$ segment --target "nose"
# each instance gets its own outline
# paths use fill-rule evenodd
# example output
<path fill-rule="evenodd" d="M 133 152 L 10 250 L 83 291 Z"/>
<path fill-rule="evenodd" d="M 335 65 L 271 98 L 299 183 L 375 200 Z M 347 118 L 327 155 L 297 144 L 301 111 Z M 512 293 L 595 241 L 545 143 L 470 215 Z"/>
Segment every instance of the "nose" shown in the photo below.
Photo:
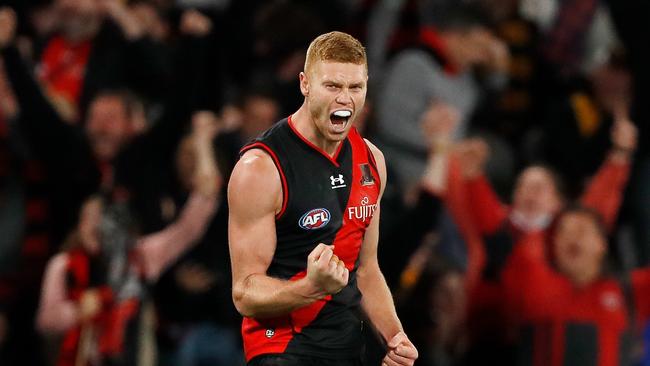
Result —
<path fill-rule="evenodd" d="M 340 93 L 337 96 L 335 100 L 338 103 L 343 105 L 347 105 L 351 103 L 352 101 L 349 91 L 347 88 L 342 88 Z"/>

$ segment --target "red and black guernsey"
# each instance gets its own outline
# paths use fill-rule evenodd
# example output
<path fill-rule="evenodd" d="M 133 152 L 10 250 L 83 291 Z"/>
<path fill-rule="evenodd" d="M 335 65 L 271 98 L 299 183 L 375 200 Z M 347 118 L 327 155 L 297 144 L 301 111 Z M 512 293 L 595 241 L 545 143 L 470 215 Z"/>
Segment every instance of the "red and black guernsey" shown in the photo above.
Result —
<path fill-rule="evenodd" d="M 243 148 L 242 153 L 251 149 L 263 150 L 272 157 L 281 177 L 283 194 L 282 210 L 276 216 L 277 246 L 267 274 L 272 277 L 294 281 L 305 276 L 308 254 L 320 243 L 336 245 L 334 251 L 350 271 L 349 283 L 341 292 L 277 318 L 264 319 L 244 318 L 242 328 L 246 360 L 262 354 L 285 353 L 335 359 L 358 358 L 363 349 L 361 313 L 360 306 L 361 294 L 357 286 L 356 272 L 359 264 L 359 255 L 364 235 L 376 209 L 381 184 L 379 174 L 372 154 L 364 140 L 354 127 L 340 145 L 335 155 L 331 157 L 300 135 L 293 125 L 290 117 L 279 122 L 261 136 Z"/>

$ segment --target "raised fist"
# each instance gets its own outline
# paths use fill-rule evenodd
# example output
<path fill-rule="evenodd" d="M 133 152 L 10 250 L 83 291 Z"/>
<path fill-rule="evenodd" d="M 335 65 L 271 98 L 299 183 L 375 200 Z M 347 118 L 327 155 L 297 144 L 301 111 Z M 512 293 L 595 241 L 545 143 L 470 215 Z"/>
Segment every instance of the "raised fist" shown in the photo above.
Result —
<path fill-rule="evenodd" d="M 196 10 L 186 10 L 182 15 L 180 25 L 180 29 L 183 34 L 199 37 L 205 36 L 211 31 L 212 27 L 212 21 L 206 16 Z"/>
<path fill-rule="evenodd" d="M 0 10 L 0 49 L 4 49 L 12 43 L 15 37 L 16 29 L 17 25 L 17 21 L 15 12 L 10 8 L 6 7 L 2 7 Z"/>
<path fill-rule="evenodd" d="M 333 247 L 321 243 L 308 255 L 307 279 L 318 289 L 328 294 L 335 294 L 341 291 L 347 285 L 349 277 L 349 270 L 346 268 L 345 263 L 336 256 L 333 251 Z"/>
<path fill-rule="evenodd" d="M 489 147 L 484 140 L 477 138 L 472 138 L 464 141 L 458 144 L 456 151 L 456 155 L 460 163 L 463 174 L 466 178 L 472 178 L 482 174 L 489 155 Z"/>
<path fill-rule="evenodd" d="M 101 310 L 102 306 L 100 296 L 98 291 L 94 289 L 90 289 L 83 292 L 79 301 L 79 318 L 83 321 L 88 321 L 95 317 Z"/>
<path fill-rule="evenodd" d="M 444 141 L 450 141 L 457 126 L 460 120 L 460 113 L 457 108 L 447 103 L 439 101 L 433 101 L 422 116 L 420 121 L 422 129 L 430 145 L 435 148 L 437 143 Z"/>
<path fill-rule="evenodd" d="M 198 111 L 193 114 L 192 119 L 192 132 L 195 138 L 204 138 L 210 141 L 217 135 L 221 128 L 221 122 L 217 116 L 213 112 L 207 111 Z"/>
<path fill-rule="evenodd" d="M 636 150 L 638 137 L 637 128 L 628 118 L 618 118 L 614 123 L 611 130 L 611 140 L 613 148 L 622 152 L 630 154 Z"/>

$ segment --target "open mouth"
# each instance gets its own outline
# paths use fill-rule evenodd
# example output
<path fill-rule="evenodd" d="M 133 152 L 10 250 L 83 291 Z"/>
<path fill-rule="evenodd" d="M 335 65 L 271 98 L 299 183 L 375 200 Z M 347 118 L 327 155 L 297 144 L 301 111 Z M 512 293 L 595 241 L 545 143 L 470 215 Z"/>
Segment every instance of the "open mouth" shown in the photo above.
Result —
<path fill-rule="evenodd" d="M 349 110 L 338 110 L 334 112 L 330 115 L 330 119 L 332 123 L 337 130 L 341 130 L 344 129 L 352 114 L 353 113 Z"/>

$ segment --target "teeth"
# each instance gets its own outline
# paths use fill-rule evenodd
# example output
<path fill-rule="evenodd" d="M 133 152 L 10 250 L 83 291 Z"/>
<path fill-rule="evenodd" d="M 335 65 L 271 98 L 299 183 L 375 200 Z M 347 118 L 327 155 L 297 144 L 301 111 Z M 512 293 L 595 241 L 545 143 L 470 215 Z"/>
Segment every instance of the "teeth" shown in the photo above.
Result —
<path fill-rule="evenodd" d="M 338 110 L 333 113 L 334 116 L 342 118 L 347 118 L 351 116 L 351 112 L 347 110 Z"/>

